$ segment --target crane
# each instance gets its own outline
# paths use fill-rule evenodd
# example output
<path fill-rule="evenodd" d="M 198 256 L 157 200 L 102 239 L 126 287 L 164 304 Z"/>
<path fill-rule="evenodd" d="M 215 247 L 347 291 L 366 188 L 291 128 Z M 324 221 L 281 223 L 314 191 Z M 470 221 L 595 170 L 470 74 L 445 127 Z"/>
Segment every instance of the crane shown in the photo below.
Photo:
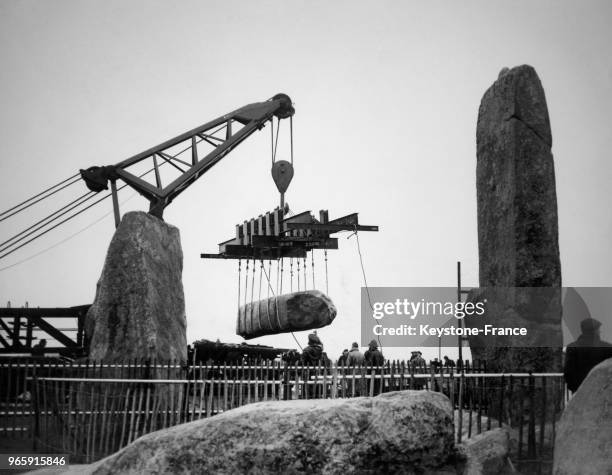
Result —
<path fill-rule="evenodd" d="M 235 236 L 219 244 L 219 253 L 202 253 L 201 257 L 207 259 L 235 259 L 247 261 L 252 260 L 254 271 L 255 261 L 276 261 L 282 268 L 283 259 L 296 260 L 299 291 L 300 260 L 306 272 L 306 256 L 311 252 L 311 263 L 314 271 L 313 250 L 319 249 L 325 252 L 326 283 L 327 279 L 327 250 L 338 249 L 338 239 L 331 236 L 338 232 L 378 231 L 378 227 L 359 225 L 357 212 L 330 221 L 327 210 L 320 210 L 318 219 L 309 211 L 293 214 L 284 200 L 284 195 L 293 177 L 293 116 L 295 112 L 290 96 L 280 93 L 265 101 L 249 104 L 181 134 L 113 165 L 89 167 L 70 177 L 0 214 L 0 222 L 51 196 L 82 179 L 90 191 L 74 200 L 0 244 L 0 259 L 9 255 L 111 196 L 116 228 L 120 222 L 118 190 L 128 185 L 149 200 L 149 214 L 163 220 L 164 209 L 182 192 L 250 136 L 276 118 L 276 136 L 271 126 L 272 144 L 272 176 L 280 194 L 280 207 L 235 226 Z M 276 160 L 280 120 L 290 119 L 291 161 Z M 36 327 L 38 314 L 21 308 L 18 316 L 12 309 L 7 309 L 6 315 L 0 315 L 0 326 L 3 318 L 24 318 Z M 11 333 L 17 343 L 10 345 L 0 338 L 0 347 L 20 347 L 19 323 L 15 323 L 17 329 Z M 171 180 L 162 179 L 160 168 L 168 164 L 175 174 Z M 110 186 L 112 192 L 90 204 L 86 203 L 96 195 Z M 67 315 L 74 315 L 72 309 L 44 309 L 56 313 L 60 310 Z M 80 347 L 80 343 L 66 340 L 64 344 L 69 347 Z M 150 172 L 154 172 L 153 183 L 144 179 Z M 123 181 L 124 185 L 117 187 L 117 180 Z M 149 169 L 141 174 L 143 165 Z"/>
<path fill-rule="evenodd" d="M 116 181 L 120 179 L 150 201 L 149 213 L 161 219 L 165 208 L 182 192 L 256 131 L 262 129 L 269 120 L 292 118 L 295 110 L 288 95 L 280 93 L 265 101 L 247 105 L 175 137 L 113 165 L 107 166 L 93 166 L 79 172 L 90 190 L 96 192 L 107 190 L 110 181 L 116 227 L 120 219 L 118 205 Z M 132 172 L 129 168 L 145 161 L 152 162 L 155 175 L 155 184 L 150 183 Z M 179 176 L 169 183 L 163 185 L 159 170 L 160 164 L 165 162 L 179 171 Z M 279 162 L 276 173 L 286 177 L 293 174 L 284 161 Z M 203 142 L 213 149 L 202 155 L 198 150 L 198 145 Z M 189 161 L 178 158 L 178 154 L 190 152 Z M 181 147 L 179 153 L 171 153 L 177 147 Z M 236 126 L 243 126 L 237 131 Z"/>

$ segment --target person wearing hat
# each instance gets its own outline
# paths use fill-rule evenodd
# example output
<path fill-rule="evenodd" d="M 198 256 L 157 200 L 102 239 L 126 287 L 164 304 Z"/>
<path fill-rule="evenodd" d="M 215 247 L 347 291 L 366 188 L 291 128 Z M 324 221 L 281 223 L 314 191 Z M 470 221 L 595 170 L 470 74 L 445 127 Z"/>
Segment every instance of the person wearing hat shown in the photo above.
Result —
<path fill-rule="evenodd" d="M 581 334 L 576 341 L 568 345 L 566 351 L 564 371 L 564 377 L 569 390 L 575 392 L 589 373 L 592 368 L 601 362 L 612 357 L 612 344 L 601 340 L 600 335 L 601 322 L 592 318 L 588 318 L 580 322 Z"/>
<path fill-rule="evenodd" d="M 314 332 L 308 335 L 308 345 L 304 349 L 302 355 L 302 360 L 304 364 L 316 364 L 321 360 L 323 352 L 323 345 L 321 341 L 316 332 Z"/>
<path fill-rule="evenodd" d="M 422 356 L 422 352 L 420 351 L 412 351 L 411 353 L 410 364 L 414 367 L 421 367 L 426 365 L 426 363 L 423 357 Z"/>
<path fill-rule="evenodd" d="M 382 352 L 378 349 L 378 345 L 377 341 L 373 339 L 369 344 L 369 349 L 365 352 L 364 356 L 366 363 L 371 366 L 382 366 L 384 363 L 384 358 Z"/>

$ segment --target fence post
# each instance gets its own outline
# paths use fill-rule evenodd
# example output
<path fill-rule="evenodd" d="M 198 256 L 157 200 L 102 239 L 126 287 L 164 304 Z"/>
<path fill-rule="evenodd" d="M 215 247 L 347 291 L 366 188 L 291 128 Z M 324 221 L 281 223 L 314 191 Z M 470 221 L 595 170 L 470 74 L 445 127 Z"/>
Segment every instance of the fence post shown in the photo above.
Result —
<path fill-rule="evenodd" d="M 32 445 L 32 449 L 35 453 L 38 447 L 37 444 L 39 436 L 40 428 L 40 419 L 38 386 L 37 374 L 36 372 L 37 364 L 33 363 L 33 369 L 32 380 L 34 388 L 33 389 L 32 394 L 34 405 L 34 427 Z"/>
<path fill-rule="evenodd" d="M 454 374 L 454 368 L 450 366 L 449 370 L 449 374 L 448 383 L 449 393 L 451 404 L 453 411 L 455 410 L 455 388 L 454 377 L 453 372 Z"/>
<path fill-rule="evenodd" d="M 283 395 L 283 400 L 288 400 L 289 398 L 289 377 L 288 362 L 286 361 L 284 362 L 283 379 L 283 384 L 284 388 Z"/>
<path fill-rule="evenodd" d="M 459 377 L 459 384 L 458 407 L 458 420 L 457 441 L 459 443 L 461 443 L 462 436 L 463 414 L 463 390 L 465 375 L 464 370 L 464 366 L 462 363 L 461 367 L 461 371 Z"/>
<path fill-rule="evenodd" d="M 501 375 L 501 380 L 499 392 L 499 408 L 498 423 L 500 428 L 502 427 L 503 413 L 504 404 L 503 402 L 504 398 L 505 380 L 504 375 Z"/>
<path fill-rule="evenodd" d="M 542 468 L 543 450 L 544 444 L 545 424 L 547 409 L 547 390 L 546 377 L 542 375 L 542 404 L 540 424 L 540 433 L 539 460 L 539 466 L 538 470 L 540 473 Z"/>
<path fill-rule="evenodd" d="M 430 383 L 429 390 L 431 391 L 435 391 L 435 368 L 433 364 L 430 364 Z"/>
<path fill-rule="evenodd" d="M 529 376 L 529 416 L 528 439 L 528 457 L 531 459 L 535 458 L 536 454 L 535 433 L 535 414 L 536 410 L 535 405 L 535 379 L 532 373 L 530 371 Z"/>

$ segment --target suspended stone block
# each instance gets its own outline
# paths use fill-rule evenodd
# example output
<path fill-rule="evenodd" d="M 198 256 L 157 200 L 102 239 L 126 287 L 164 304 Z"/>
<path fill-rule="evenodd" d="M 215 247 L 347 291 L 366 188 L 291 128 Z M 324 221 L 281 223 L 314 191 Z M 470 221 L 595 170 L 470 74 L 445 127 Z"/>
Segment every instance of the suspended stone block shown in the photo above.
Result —
<path fill-rule="evenodd" d="M 311 290 L 276 296 L 246 304 L 239 308 L 236 333 L 246 339 L 250 339 L 262 336 L 297 331 L 302 331 L 320 328 L 331 324 L 337 313 L 335 306 L 329 297 L 317 290 Z"/>

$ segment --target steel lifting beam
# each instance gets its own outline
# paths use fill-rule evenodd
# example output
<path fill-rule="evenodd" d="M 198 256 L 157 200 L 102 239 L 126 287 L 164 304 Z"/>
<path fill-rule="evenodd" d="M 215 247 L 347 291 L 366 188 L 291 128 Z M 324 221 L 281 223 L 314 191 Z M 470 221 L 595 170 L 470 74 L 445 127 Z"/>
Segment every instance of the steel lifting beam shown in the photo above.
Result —
<path fill-rule="evenodd" d="M 316 220 L 309 210 L 289 217 L 284 217 L 289 213 L 288 205 L 282 209 L 278 208 L 236 226 L 236 237 L 219 244 L 219 254 L 202 253 L 200 258 L 215 259 L 275 259 L 287 257 L 305 258 L 308 251 L 315 249 L 333 250 L 338 248 L 338 239 L 330 236 L 334 233 L 341 231 L 378 231 L 378 226 L 359 225 L 357 212 L 331 221 L 329 221 L 326 209 L 319 212 L 320 220 Z"/>

